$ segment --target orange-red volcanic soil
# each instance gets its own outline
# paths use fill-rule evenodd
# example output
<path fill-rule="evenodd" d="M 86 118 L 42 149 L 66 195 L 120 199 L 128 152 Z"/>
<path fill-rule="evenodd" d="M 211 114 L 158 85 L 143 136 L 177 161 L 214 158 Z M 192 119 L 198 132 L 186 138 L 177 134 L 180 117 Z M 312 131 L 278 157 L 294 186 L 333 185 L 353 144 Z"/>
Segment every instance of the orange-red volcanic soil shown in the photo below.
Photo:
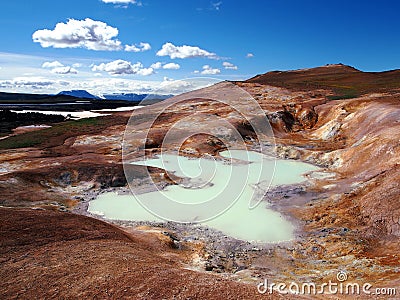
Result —
<path fill-rule="evenodd" d="M 264 111 L 273 129 L 275 141 L 274 151 L 278 157 L 305 161 L 319 165 L 334 177 L 311 178 L 300 194 L 283 194 L 272 199 L 279 210 L 297 220 L 301 227 L 300 237 L 288 245 L 274 245 L 266 252 L 246 256 L 246 269 L 252 278 L 269 276 L 287 282 L 313 281 L 318 283 L 334 278 L 338 270 L 345 270 L 353 281 L 371 283 L 378 287 L 400 287 L 400 87 L 399 72 L 365 73 L 343 65 L 332 65 L 319 68 L 286 72 L 273 72 L 257 76 L 247 81 L 233 83 L 252 95 Z M 1 263 L 0 268 L 1 298 L 80 298 L 193 299 L 256 299 L 255 284 L 247 285 L 237 281 L 229 267 L 236 258 L 225 258 L 224 275 L 214 275 L 183 269 L 194 265 L 192 254 L 203 255 L 205 250 L 189 244 L 185 250 L 171 249 L 168 240 L 156 234 L 131 228 L 129 234 L 116 227 L 100 221 L 70 213 L 77 205 L 94 197 L 101 190 L 126 186 L 122 163 L 122 138 L 130 112 L 120 112 L 109 116 L 60 124 L 47 129 L 23 133 L 0 141 L 0 205 L 8 208 L 1 208 Z M 247 103 L 229 94 L 229 83 L 224 82 L 202 90 L 191 92 L 133 112 L 131 120 L 134 129 L 130 134 L 130 146 L 140 148 L 145 142 L 147 154 L 159 152 L 167 129 L 179 119 L 188 118 L 197 123 L 199 131 L 208 126 L 197 113 L 225 118 L 239 131 L 249 149 L 254 145 L 254 133 L 243 118 L 214 99 L 232 98 L 239 109 L 246 109 Z M 170 149 L 185 151 L 191 155 L 214 154 L 225 147 L 236 147 L 235 143 L 228 145 L 207 134 L 199 134 L 181 143 L 172 144 Z M 146 172 L 142 166 L 133 170 L 139 180 L 146 180 Z M 182 125 L 173 136 L 177 141 L 189 131 Z M 163 112 L 154 124 L 150 121 L 163 108 Z M 132 151 L 131 157 L 139 157 L 139 152 Z M 160 170 L 152 170 L 158 177 Z"/>
<path fill-rule="evenodd" d="M 185 258 L 189 253 L 184 250 L 174 250 L 164 241 L 152 235 L 138 232 L 128 233 L 101 221 L 82 216 L 66 213 L 25 209 L 12 209 L 0 208 L 0 237 L 1 241 L 0 256 L 0 294 L 2 299 L 80 298 L 103 299 L 270 299 L 257 294 L 256 286 L 231 281 L 216 275 L 201 273 L 185 269 Z"/>

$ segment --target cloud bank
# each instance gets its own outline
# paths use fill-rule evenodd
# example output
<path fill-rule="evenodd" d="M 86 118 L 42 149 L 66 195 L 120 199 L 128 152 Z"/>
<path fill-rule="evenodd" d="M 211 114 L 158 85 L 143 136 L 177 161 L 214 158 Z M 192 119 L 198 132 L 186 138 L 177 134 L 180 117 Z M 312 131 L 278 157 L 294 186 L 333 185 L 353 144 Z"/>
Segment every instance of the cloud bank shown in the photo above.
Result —
<path fill-rule="evenodd" d="M 46 88 L 48 88 L 56 83 L 56 81 L 41 77 L 17 77 L 11 80 L 6 80 L 0 81 L 0 88 L 10 89 L 16 89 L 20 88 L 24 89 L 27 88 L 33 90 L 38 90 Z"/>
<path fill-rule="evenodd" d="M 144 93 L 167 94 L 179 94 L 214 84 L 216 80 L 189 80 L 191 81 L 169 79 L 162 81 L 146 81 L 117 78 L 100 78 L 84 80 L 84 81 L 77 79 L 68 81 L 62 80 L 53 80 L 41 77 L 17 77 L 10 80 L 0 80 L 0 88 L 10 91 L 17 92 L 26 92 L 47 93 L 54 94 L 66 89 L 70 90 L 74 89 L 81 90 L 86 90 L 95 95 L 109 94 L 110 92 L 117 93 Z"/>

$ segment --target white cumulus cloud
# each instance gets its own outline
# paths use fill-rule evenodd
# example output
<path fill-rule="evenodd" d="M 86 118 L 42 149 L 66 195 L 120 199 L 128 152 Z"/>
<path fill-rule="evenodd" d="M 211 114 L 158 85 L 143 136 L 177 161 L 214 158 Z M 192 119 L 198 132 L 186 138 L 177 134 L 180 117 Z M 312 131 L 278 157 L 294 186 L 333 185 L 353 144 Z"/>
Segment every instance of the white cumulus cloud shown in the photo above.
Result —
<path fill-rule="evenodd" d="M 168 63 L 164 65 L 163 68 L 164 69 L 175 70 L 180 69 L 180 65 L 176 63 Z"/>
<path fill-rule="evenodd" d="M 254 56 L 254 54 L 252 53 L 248 53 L 246 56 L 246 58 L 253 58 Z"/>
<path fill-rule="evenodd" d="M 38 30 L 33 33 L 32 37 L 34 42 L 40 43 L 41 46 L 45 48 L 51 47 L 58 48 L 85 48 L 91 50 L 122 50 L 121 42 L 116 38 L 118 34 L 118 29 L 108 25 L 106 23 L 88 18 L 84 20 L 69 19 L 66 23 L 58 23 L 53 30 L 46 29 Z"/>
<path fill-rule="evenodd" d="M 140 6 L 141 4 L 142 3 L 135 0 L 102 0 L 102 2 L 109 4 L 109 3 L 114 4 L 135 4 Z"/>
<path fill-rule="evenodd" d="M 130 52 L 142 52 L 147 51 L 151 49 L 151 44 L 142 42 L 138 44 L 140 45 L 125 45 L 125 51 Z"/>
<path fill-rule="evenodd" d="M 72 64 L 72 67 L 75 68 L 79 68 L 83 66 L 83 64 L 79 63 L 76 63 Z"/>
<path fill-rule="evenodd" d="M 221 73 L 220 69 L 214 68 L 212 68 L 212 67 L 208 65 L 204 65 L 203 67 L 203 71 L 201 71 L 201 74 L 206 75 L 214 75 L 219 74 Z"/>
<path fill-rule="evenodd" d="M 180 69 L 180 65 L 176 63 L 165 63 L 167 64 L 160 62 L 154 62 L 150 67 L 154 69 L 154 70 L 163 68 L 164 69 L 175 70 Z"/>
<path fill-rule="evenodd" d="M 150 67 L 151 68 L 144 68 L 140 69 L 137 73 L 138 75 L 147 76 L 154 74 L 154 69 Z"/>
<path fill-rule="evenodd" d="M 220 9 L 220 7 L 222 3 L 222 1 L 218 1 L 220 2 L 212 2 L 211 5 L 213 9 L 219 11 Z"/>
<path fill-rule="evenodd" d="M 239 68 L 235 65 L 229 62 L 223 62 L 223 66 L 225 69 L 236 70 Z"/>
<path fill-rule="evenodd" d="M 160 62 L 156 62 L 152 64 L 151 67 L 151 68 L 155 69 L 159 69 L 162 68 L 162 63 Z"/>
<path fill-rule="evenodd" d="M 58 61 L 55 61 L 51 62 L 45 62 L 42 64 L 42 68 L 52 68 L 63 67 L 64 65 Z"/>
<path fill-rule="evenodd" d="M 130 62 L 123 60 L 119 59 L 108 63 L 102 63 L 99 65 L 95 65 L 92 67 L 92 71 L 95 72 L 106 72 L 110 74 L 111 75 L 118 75 L 137 74 L 145 76 L 150 75 L 154 73 L 154 70 L 151 68 L 143 68 L 143 67 L 142 63 L 138 62 L 134 64 Z"/>
<path fill-rule="evenodd" d="M 42 68 L 47 68 L 51 69 L 51 72 L 55 74 L 76 74 L 79 72 L 74 68 L 82 65 L 80 64 L 75 64 L 71 67 L 72 66 L 66 66 L 58 61 L 54 61 L 50 62 L 45 62 L 42 64 Z"/>
<path fill-rule="evenodd" d="M 77 74 L 78 72 L 77 70 L 73 68 L 68 66 L 63 66 L 65 67 L 58 67 L 51 70 L 52 73 L 59 74 Z"/>
<path fill-rule="evenodd" d="M 209 52 L 196 46 L 190 46 L 186 45 L 180 46 L 176 46 L 169 42 L 164 44 L 160 50 L 155 54 L 158 56 L 168 56 L 172 59 L 179 58 L 181 59 L 197 57 L 202 57 L 214 59 L 218 59 L 218 56 L 214 53 Z"/>

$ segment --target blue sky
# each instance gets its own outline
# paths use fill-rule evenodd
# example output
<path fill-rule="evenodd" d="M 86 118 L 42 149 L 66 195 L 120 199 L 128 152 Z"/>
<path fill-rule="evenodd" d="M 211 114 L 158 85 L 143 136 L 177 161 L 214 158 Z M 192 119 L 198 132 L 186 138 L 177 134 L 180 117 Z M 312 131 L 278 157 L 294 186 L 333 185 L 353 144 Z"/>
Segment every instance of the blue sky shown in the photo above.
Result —
<path fill-rule="evenodd" d="M 365 71 L 379 71 L 400 68 L 400 20 L 398 16 L 400 5 L 399 1 L 331 1 L 273 0 L 258 1 L 160 0 L 58 0 L 29 0 L 23 1 L 1 1 L 0 31 L 2 39 L 0 51 L 0 91 L 11 91 L 46 93 L 66 89 L 84 88 L 98 94 L 106 92 L 145 92 L 155 89 L 162 82 L 201 76 L 209 76 L 220 79 L 244 79 L 273 70 L 286 70 L 313 67 L 331 63 L 344 63 Z"/>

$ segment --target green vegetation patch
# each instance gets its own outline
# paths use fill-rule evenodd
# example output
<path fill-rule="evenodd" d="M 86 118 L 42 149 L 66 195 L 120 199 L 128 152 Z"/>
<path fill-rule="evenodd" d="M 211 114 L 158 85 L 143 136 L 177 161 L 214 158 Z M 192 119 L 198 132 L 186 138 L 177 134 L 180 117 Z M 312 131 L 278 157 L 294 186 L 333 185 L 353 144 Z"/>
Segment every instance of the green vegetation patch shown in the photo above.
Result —
<path fill-rule="evenodd" d="M 62 145 L 66 139 L 70 137 L 88 134 L 94 134 L 100 132 L 106 128 L 113 125 L 118 125 L 115 123 L 119 123 L 126 122 L 123 117 L 119 122 L 112 118 L 102 117 L 96 118 L 88 118 L 77 120 L 68 121 L 56 124 L 52 127 L 36 131 L 21 134 L 9 137 L 0 141 L 0 149 L 11 149 L 31 147 L 44 148 Z"/>
<path fill-rule="evenodd" d="M 335 94 L 335 95 L 330 96 L 326 97 L 330 100 L 331 100 L 350 99 L 359 97 L 360 95 L 361 97 L 361 92 L 358 90 L 351 88 L 335 88 L 337 89 L 333 89 Z"/>

